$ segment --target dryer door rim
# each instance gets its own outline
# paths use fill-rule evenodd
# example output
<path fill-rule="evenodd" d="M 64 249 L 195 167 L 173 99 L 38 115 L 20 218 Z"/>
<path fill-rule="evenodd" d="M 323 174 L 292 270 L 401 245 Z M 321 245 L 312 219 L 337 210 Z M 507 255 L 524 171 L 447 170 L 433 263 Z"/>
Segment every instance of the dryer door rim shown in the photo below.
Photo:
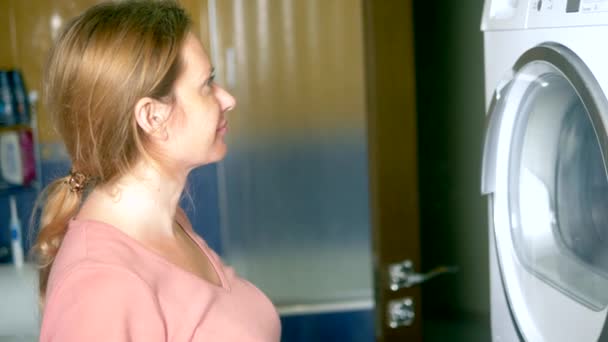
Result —
<path fill-rule="evenodd" d="M 511 236 L 505 236 L 504 232 L 509 230 L 509 217 L 508 201 L 503 200 L 509 188 L 502 186 L 507 178 L 509 156 L 512 146 L 511 140 L 514 118 L 518 115 L 518 106 L 524 95 L 520 90 L 513 88 L 518 72 L 533 62 L 546 62 L 556 67 L 571 83 L 586 108 L 595 130 L 601 148 L 604 165 L 607 158 L 608 144 L 605 127 L 608 106 L 604 95 L 592 74 L 578 56 L 564 46 L 554 43 L 543 43 L 529 50 L 521 56 L 515 64 L 512 71 L 516 76 L 507 78 L 506 85 L 496 90 L 490 106 L 484 149 L 482 180 L 482 193 L 492 194 L 490 203 L 494 202 L 494 207 L 491 225 L 494 229 L 496 241 L 496 250 L 504 289 L 515 323 L 525 337 L 534 340 L 543 340 L 541 331 L 535 326 L 533 317 L 526 317 L 527 312 L 526 308 L 527 304 L 521 295 L 522 288 L 517 288 L 520 284 L 514 284 L 512 272 L 516 268 L 522 268 L 514 254 L 507 250 L 515 250 Z M 601 327 L 595 324 L 595 336 L 600 333 Z M 605 309 L 602 314 L 605 318 Z"/>

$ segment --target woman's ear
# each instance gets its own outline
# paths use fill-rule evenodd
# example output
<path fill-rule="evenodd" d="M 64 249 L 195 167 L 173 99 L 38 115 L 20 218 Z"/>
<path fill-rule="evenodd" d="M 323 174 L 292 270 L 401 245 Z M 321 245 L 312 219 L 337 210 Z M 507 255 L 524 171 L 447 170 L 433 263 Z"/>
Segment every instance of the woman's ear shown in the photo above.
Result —
<path fill-rule="evenodd" d="M 169 105 L 149 97 L 143 97 L 135 104 L 135 118 L 139 127 L 152 138 L 164 141 L 168 139 L 168 134 L 166 125 L 171 109 Z"/>

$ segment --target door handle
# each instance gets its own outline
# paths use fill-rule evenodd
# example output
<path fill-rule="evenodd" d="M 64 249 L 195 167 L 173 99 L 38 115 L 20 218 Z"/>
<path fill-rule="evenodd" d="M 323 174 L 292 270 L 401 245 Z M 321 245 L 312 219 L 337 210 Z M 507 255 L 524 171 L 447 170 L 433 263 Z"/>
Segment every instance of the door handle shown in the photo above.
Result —
<path fill-rule="evenodd" d="M 416 273 L 411 260 L 405 260 L 405 261 L 389 265 L 389 287 L 393 292 L 403 288 L 408 288 L 422 283 L 443 274 L 454 273 L 458 272 L 458 267 L 452 266 L 440 266 L 433 269 L 426 274 Z"/>
<path fill-rule="evenodd" d="M 389 326 L 394 329 L 399 327 L 406 326 L 410 326 L 414 322 L 415 316 L 415 312 L 414 303 L 413 299 L 408 297 L 403 299 L 392 300 L 388 303 L 387 312 L 387 322 Z"/>

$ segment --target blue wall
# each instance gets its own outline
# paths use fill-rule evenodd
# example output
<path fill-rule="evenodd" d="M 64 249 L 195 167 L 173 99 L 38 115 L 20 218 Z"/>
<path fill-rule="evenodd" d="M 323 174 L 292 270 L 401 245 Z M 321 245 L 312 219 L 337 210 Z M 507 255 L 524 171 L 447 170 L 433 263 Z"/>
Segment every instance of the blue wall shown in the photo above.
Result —
<path fill-rule="evenodd" d="M 333 313 L 309 315 L 282 317 L 282 341 L 285 342 L 329 342 L 333 341 L 342 342 L 370 342 L 375 341 L 374 334 L 374 312 L 371 310 Z"/>

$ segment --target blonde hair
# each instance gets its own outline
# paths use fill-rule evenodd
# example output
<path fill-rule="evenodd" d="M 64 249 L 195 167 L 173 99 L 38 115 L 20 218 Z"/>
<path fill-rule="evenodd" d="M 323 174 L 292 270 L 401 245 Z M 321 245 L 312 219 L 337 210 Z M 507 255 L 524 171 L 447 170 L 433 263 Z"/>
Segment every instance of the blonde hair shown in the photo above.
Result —
<path fill-rule="evenodd" d="M 47 63 L 44 85 L 44 99 L 49 115 L 64 143 L 72 162 L 72 169 L 98 184 L 105 184 L 127 173 L 145 153 L 148 142 L 145 134 L 138 126 L 133 113 L 136 102 L 143 97 L 150 97 L 166 102 L 174 101 L 172 90 L 175 81 L 181 69 L 180 49 L 190 29 L 190 19 L 182 8 L 174 1 L 127 1 L 103 3 L 89 9 L 69 23 L 51 51 Z M 81 191 L 71 191 L 68 176 L 56 180 L 48 186 L 39 201 L 42 205 L 38 235 L 32 251 L 39 265 L 39 289 L 42 304 L 44 301 L 50 270 L 67 229 L 68 221 L 78 212 L 83 196 Z"/>

